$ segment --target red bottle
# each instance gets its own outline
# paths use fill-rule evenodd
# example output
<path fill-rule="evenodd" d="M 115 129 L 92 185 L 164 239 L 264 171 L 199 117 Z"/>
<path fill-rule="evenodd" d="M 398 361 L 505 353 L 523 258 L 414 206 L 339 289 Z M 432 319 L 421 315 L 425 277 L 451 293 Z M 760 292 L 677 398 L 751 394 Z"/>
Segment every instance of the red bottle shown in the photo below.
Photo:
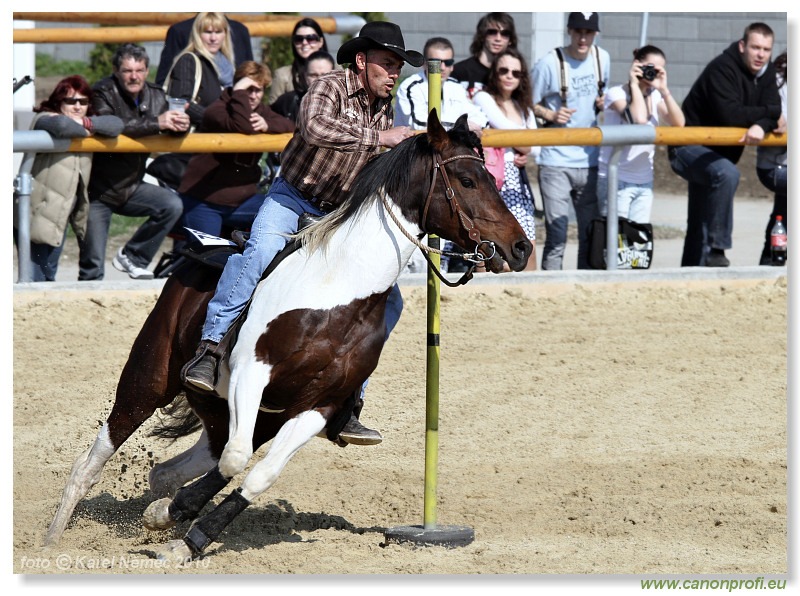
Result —
<path fill-rule="evenodd" d="M 787 231 L 784 225 L 782 215 L 777 215 L 775 223 L 771 231 L 771 264 L 774 266 L 785 266 L 787 257 Z"/>

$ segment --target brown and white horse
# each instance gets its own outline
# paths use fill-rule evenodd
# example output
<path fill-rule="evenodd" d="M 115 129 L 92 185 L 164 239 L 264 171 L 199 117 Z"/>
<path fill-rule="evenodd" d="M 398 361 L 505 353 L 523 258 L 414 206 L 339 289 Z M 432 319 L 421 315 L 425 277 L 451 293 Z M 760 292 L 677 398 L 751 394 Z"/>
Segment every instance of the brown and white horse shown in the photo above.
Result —
<path fill-rule="evenodd" d="M 465 116 L 447 133 L 432 112 L 427 131 L 374 158 L 363 168 L 345 202 L 334 212 L 299 233 L 302 247 L 289 256 L 258 286 L 229 358 L 223 362 L 219 392 L 226 400 L 194 392 L 181 386 L 180 369 L 194 354 L 207 307 L 220 275 L 212 270 L 188 266 L 173 272 L 138 336 L 120 378 L 113 409 L 92 445 L 75 463 L 45 540 L 48 545 L 60 540 L 76 505 L 99 480 L 104 464 L 145 420 L 185 391 L 189 405 L 204 429 L 194 448 L 151 469 L 150 489 L 157 499 L 145 511 L 145 526 L 164 530 L 177 522 L 197 518 L 202 508 L 248 465 L 255 449 L 272 439 L 268 453 L 246 476 L 242 484 L 209 513 L 194 522 L 183 539 L 171 541 L 160 550 L 159 556 L 180 561 L 198 557 L 238 513 L 272 485 L 288 461 L 301 447 L 323 431 L 333 441 L 353 410 L 355 392 L 376 368 L 385 338 L 384 312 L 387 298 L 416 246 L 414 239 L 430 232 L 468 248 L 494 272 L 501 272 L 504 259 L 514 271 L 524 269 L 533 247 L 503 202 L 482 160 L 482 150 L 476 136 L 467 129 Z"/>

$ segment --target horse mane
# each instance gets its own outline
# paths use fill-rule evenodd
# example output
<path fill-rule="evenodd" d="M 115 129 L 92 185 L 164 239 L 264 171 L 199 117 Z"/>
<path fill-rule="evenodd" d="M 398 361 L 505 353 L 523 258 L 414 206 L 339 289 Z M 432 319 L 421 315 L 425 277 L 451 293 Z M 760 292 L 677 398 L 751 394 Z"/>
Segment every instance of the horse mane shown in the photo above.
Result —
<path fill-rule="evenodd" d="M 432 160 L 434 150 L 427 134 L 418 134 L 405 140 L 392 149 L 384 152 L 370 159 L 355 178 L 353 185 L 340 206 L 328 216 L 300 231 L 296 236 L 310 252 L 324 247 L 332 234 L 346 222 L 355 217 L 368 208 L 385 193 L 389 196 L 402 208 L 406 199 L 413 195 L 411 188 L 420 184 L 421 180 L 411 179 L 410 173 L 416 161 L 421 159 Z M 457 146 L 464 146 L 471 150 L 476 150 L 483 159 L 483 151 L 479 138 L 472 132 L 465 129 L 453 129 L 448 134 L 451 142 Z"/>

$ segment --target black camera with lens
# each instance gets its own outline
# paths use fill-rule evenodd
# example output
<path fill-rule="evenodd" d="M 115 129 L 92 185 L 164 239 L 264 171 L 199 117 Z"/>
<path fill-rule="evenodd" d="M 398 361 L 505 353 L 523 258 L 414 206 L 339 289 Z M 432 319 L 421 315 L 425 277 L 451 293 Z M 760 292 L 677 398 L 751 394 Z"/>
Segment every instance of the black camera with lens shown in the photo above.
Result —
<path fill-rule="evenodd" d="M 653 64 L 646 64 L 641 67 L 642 73 L 639 78 L 648 81 L 654 81 L 658 74 L 657 70 Z"/>

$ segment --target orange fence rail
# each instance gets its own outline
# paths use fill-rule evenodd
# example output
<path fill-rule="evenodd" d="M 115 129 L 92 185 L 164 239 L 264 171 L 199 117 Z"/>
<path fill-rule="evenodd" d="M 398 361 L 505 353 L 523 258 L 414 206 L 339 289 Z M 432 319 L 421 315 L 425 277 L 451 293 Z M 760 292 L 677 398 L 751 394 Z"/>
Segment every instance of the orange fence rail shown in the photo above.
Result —
<path fill-rule="evenodd" d="M 181 137 L 166 135 L 149 136 L 135 139 L 123 136 L 111 139 L 92 137 L 72 140 L 69 150 L 79 152 L 185 152 L 191 153 L 208 152 L 234 153 L 243 152 L 281 152 L 291 138 L 291 134 L 261 135 L 194 133 Z M 567 129 L 554 128 L 534 130 L 484 130 L 482 137 L 482 145 L 495 147 L 526 146 L 603 145 L 602 128 Z M 747 129 L 710 127 L 657 127 L 655 145 L 688 145 L 695 144 L 725 146 L 737 145 Z M 770 132 L 761 144 L 767 146 L 786 146 L 787 134 L 777 135 Z"/>
<path fill-rule="evenodd" d="M 13 12 L 13 19 L 46 22 L 75 23 L 89 23 L 109 25 L 170 25 L 196 16 L 197 12 L 50 12 Z M 288 21 L 295 22 L 304 17 L 296 15 L 280 15 L 225 13 L 229 18 L 241 22 Z"/>

